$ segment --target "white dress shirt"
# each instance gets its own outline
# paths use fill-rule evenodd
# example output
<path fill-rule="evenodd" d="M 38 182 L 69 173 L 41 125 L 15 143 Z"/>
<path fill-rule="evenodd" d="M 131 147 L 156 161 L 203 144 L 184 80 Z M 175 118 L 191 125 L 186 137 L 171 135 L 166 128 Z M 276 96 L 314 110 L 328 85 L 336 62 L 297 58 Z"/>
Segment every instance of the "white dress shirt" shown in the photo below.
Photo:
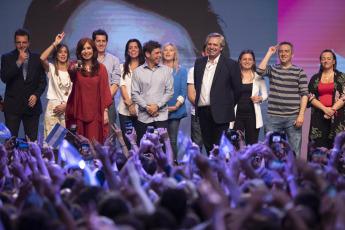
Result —
<path fill-rule="evenodd" d="M 200 97 L 198 102 L 198 106 L 210 106 L 210 93 L 215 72 L 220 56 L 220 55 L 214 60 L 213 64 L 208 58 L 206 65 L 203 77 L 201 89 L 200 93 Z"/>

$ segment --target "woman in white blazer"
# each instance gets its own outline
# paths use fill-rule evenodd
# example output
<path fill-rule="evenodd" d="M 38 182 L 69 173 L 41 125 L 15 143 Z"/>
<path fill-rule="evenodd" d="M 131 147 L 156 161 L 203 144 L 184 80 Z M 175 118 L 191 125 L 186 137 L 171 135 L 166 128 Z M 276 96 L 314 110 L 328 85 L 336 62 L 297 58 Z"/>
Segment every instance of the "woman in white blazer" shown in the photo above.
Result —
<path fill-rule="evenodd" d="M 240 55 L 238 59 L 241 71 L 243 85 L 241 98 L 235 108 L 235 112 L 236 116 L 235 121 L 230 123 L 230 128 L 236 130 L 240 130 L 244 131 L 245 135 L 245 140 L 247 145 L 257 143 L 260 129 L 263 125 L 261 110 L 260 105 L 263 101 L 267 100 L 268 95 L 265 80 L 255 72 L 256 68 L 255 56 L 253 50 L 243 50 Z M 258 94 L 261 93 L 261 96 Z"/>

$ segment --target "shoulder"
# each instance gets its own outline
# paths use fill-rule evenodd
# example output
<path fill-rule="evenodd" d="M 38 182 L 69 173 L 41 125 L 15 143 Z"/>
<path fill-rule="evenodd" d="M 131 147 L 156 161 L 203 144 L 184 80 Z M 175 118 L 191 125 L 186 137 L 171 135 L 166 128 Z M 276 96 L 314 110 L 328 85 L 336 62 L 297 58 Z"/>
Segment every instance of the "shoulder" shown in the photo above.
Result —
<path fill-rule="evenodd" d="M 108 75 L 107 70 L 105 65 L 101 63 L 99 63 L 99 71 L 102 72 L 106 72 L 107 73 L 107 77 Z"/>
<path fill-rule="evenodd" d="M 301 68 L 295 65 L 292 65 L 291 68 L 293 71 L 297 71 L 301 74 L 302 74 L 306 75 L 304 70 Z"/>
<path fill-rule="evenodd" d="M 107 52 L 105 53 L 107 57 L 108 58 L 114 62 L 115 62 L 119 63 L 119 59 L 115 56 Z"/>
<path fill-rule="evenodd" d="M 144 64 L 142 65 L 141 65 L 134 69 L 132 77 L 133 76 L 141 75 L 139 74 L 142 73 L 144 70 L 145 64 Z"/>
<path fill-rule="evenodd" d="M 196 59 L 195 64 L 197 64 L 206 63 L 208 59 L 208 56 L 203 56 L 205 57 L 200 57 Z"/>
<path fill-rule="evenodd" d="M 34 52 L 30 50 L 29 51 L 29 56 L 30 54 L 29 58 L 40 59 L 41 54 L 36 52 Z"/>
<path fill-rule="evenodd" d="M 13 50 L 9 52 L 2 55 L 2 58 L 9 58 L 13 56 L 18 56 L 18 54 L 19 54 L 17 50 L 15 50 L 17 49 Z"/>
<path fill-rule="evenodd" d="M 339 71 L 337 71 L 335 75 L 338 82 L 339 81 L 341 81 L 344 85 L 345 83 L 345 74 Z"/>
<path fill-rule="evenodd" d="M 259 81 L 257 82 L 264 81 L 265 81 L 263 76 L 260 75 L 255 72 L 254 75 L 254 81 Z"/>
<path fill-rule="evenodd" d="M 221 54 L 218 61 L 218 64 L 222 65 L 226 65 L 228 67 L 233 67 L 238 66 L 239 68 L 238 62 L 230 58 L 225 56 L 222 54 Z"/>
<path fill-rule="evenodd" d="M 178 68 L 178 73 L 182 75 L 187 75 L 187 69 L 184 67 L 179 65 Z"/>

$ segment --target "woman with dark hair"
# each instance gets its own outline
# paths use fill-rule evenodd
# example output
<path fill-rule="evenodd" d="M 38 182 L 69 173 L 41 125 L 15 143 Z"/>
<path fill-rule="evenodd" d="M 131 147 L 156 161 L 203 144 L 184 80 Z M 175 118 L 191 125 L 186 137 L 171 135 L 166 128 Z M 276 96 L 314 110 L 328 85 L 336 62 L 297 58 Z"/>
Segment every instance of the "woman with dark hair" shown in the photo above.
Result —
<path fill-rule="evenodd" d="M 172 149 L 174 154 L 174 159 L 177 159 L 177 138 L 179 126 L 180 122 L 182 118 L 187 117 L 187 112 L 186 107 L 184 102 L 187 94 L 187 70 L 183 67 L 179 65 L 179 58 L 178 51 L 175 44 L 169 42 L 163 46 L 162 51 L 162 63 L 167 66 L 171 68 L 172 72 L 172 76 L 174 80 L 174 93 L 172 99 L 168 103 L 168 110 L 169 114 L 168 119 L 168 132 L 171 144 Z"/>
<path fill-rule="evenodd" d="M 66 114 L 66 123 L 68 128 L 73 124 L 78 125 L 78 133 L 84 136 L 90 140 L 94 139 L 102 144 L 104 139 L 108 136 L 109 130 L 108 108 L 113 102 L 110 92 L 108 80 L 108 75 L 105 66 L 97 61 L 98 54 L 96 46 L 91 38 L 81 38 L 77 44 L 76 55 L 78 59 L 81 63 L 72 62 L 68 71 L 71 77 L 73 84 L 73 88 L 67 103 Z"/>
<path fill-rule="evenodd" d="M 57 122 L 61 124 L 64 128 L 66 126 L 65 121 L 65 113 L 67 101 L 72 89 L 72 83 L 69 75 L 67 70 L 70 62 L 70 56 L 68 47 L 64 44 L 61 43 L 65 35 L 63 31 L 63 33 L 56 36 L 55 40 L 42 54 L 40 58 L 43 67 L 48 74 L 47 75 L 49 82 L 47 93 L 47 99 L 49 100 L 47 105 L 45 114 L 44 131 L 44 137 L 46 138 L 54 127 Z M 53 52 L 52 57 L 53 63 L 49 63 L 47 59 L 51 52 Z"/>
<path fill-rule="evenodd" d="M 256 73 L 256 65 L 254 52 L 251 50 L 243 50 L 240 54 L 238 60 L 240 67 L 241 71 L 243 88 L 242 89 L 242 94 L 240 100 L 235 108 L 236 114 L 235 122 L 231 122 L 230 127 L 235 130 L 240 130 L 245 132 L 245 143 L 251 145 L 257 143 L 260 129 L 263 125 L 261 109 L 259 104 L 266 100 L 268 96 L 265 81 L 263 78 Z M 261 96 L 258 95 L 261 93 Z"/>
<path fill-rule="evenodd" d="M 119 115 L 120 125 L 127 148 L 127 149 L 131 149 L 131 145 L 125 135 L 126 130 L 125 123 L 128 122 L 132 122 L 133 127 L 136 127 L 137 116 L 138 106 L 134 104 L 131 98 L 131 92 L 132 72 L 140 65 L 144 64 L 145 60 L 141 44 L 139 40 L 135 39 L 131 39 L 126 43 L 125 54 L 125 63 L 121 64 L 121 74 L 120 85 L 121 95 L 120 102 L 118 107 L 118 111 Z"/>
<path fill-rule="evenodd" d="M 336 57 L 333 51 L 329 50 L 323 50 L 320 56 L 320 67 L 319 72 L 312 77 L 308 85 L 309 91 L 309 106 L 311 106 L 311 115 L 309 135 L 309 141 L 314 140 L 315 144 L 314 147 L 324 147 L 331 149 L 333 145 L 334 139 L 337 134 L 344 131 L 345 126 L 344 107 L 344 102 L 345 98 L 344 94 L 345 80 L 345 75 L 336 69 L 337 63 Z"/>

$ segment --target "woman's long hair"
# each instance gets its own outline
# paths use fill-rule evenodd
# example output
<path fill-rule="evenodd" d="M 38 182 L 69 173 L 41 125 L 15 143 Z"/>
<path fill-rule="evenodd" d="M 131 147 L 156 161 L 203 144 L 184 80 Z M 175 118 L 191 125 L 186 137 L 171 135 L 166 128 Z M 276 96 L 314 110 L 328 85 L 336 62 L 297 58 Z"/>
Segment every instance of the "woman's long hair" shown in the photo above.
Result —
<path fill-rule="evenodd" d="M 87 37 L 83 37 L 85 38 L 80 39 L 77 45 L 76 54 L 78 60 L 82 60 L 84 66 L 85 63 L 81 53 L 85 44 L 88 43 L 92 47 L 93 51 L 93 55 L 91 59 L 92 65 L 90 74 L 92 77 L 98 74 L 99 67 L 99 63 L 97 59 L 98 57 L 98 52 L 96 47 L 92 39 Z M 87 76 L 86 73 L 86 72 L 83 68 L 81 72 L 82 72 L 83 76 Z"/>
<path fill-rule="evenodd" d="M 56 50 L 55 48 L 52 55 L 53 63 L 53 64 L 55 68 L 55 75 L 58 76 L 59 76 L 58 66 L 58 62 L 57 55 L 62 48 L 65 47 L 67 51 L 67 59 L 65 64 L 68 69 L 70 62 L 70 53 L 68 48 L 66 44 L 61 43 L 56 46 Z"/>
<path fill-rule="evenodd" d="M 162 49 L 162 52 L 164 52 L 164 49 L 168 46 L 172 46 L 174 51 L 173 68 L 175 70 L 175 74 L 177 74 L 179 69 L 179 62 L 178 55 L 178 51 L 174 43 L 170 42 L 169 42 L 165 44 Z M 164 63 L 165 62 L 164 55 L 162 55 L 162 63 Z"/>
<path fill-rule="evenodd" d="M 139 49 L 139 57 L 138 55 L 139 61 L 139 66 L 145 63 L 145 59 L 141 43 L 140 42 L 138 39 L 131 39 L 126 43 L 125 54 L 125 62 L 123 66 L 124 70 L 122 76 L 124 80 L 125 78 L 125 77 L 130 71 L 129 66 L 131 62 L 131 58 L 128 53 L 129 48 L 129 44 L 132 42 L 136 42 Z"/>

